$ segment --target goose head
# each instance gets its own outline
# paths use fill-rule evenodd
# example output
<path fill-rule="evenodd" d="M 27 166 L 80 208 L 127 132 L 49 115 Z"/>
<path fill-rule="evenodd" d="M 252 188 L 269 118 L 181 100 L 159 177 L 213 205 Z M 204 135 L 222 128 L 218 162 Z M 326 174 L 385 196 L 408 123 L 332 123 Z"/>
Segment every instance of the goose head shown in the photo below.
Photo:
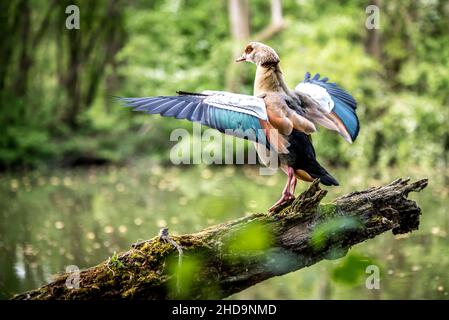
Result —
<path fill-rule="evenodd" d="M 265 66 L 274 65 L 280 62 L 278 54 L 270 47 L 262 43 L 258 42 L 251 42 L 247 44 L 244 51 L 240 57 L 236 59 L 236 62 L 240 62 L 245 61 L 253 63 L 259 66 Z"/>

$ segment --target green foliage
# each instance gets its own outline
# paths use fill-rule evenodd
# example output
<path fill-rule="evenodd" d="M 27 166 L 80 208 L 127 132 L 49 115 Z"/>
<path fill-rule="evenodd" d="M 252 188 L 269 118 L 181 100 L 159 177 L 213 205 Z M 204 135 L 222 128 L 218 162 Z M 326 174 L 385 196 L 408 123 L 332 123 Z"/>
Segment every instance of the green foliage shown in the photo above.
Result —
<path fill-rule="evenodd" d="M 334 237 L 337 232 L 341 234 L 341 231 L 350 231 L 356 229 L 360 226 L 360 222 L 354 218 L 346 217 L 338 217 L 322 223 L 316 226 L 312 234 L 311 241 L 313 246 L 318 249 L 325 247 L 327 242 Z"/>
<path fill-rule="evenodd" d="M 365 257 L 355 253 L 351 253 L 346 256 L 339 264 L 337 267 L 332 270 L 331 277 L 334 281 L 349 285 L 353 285 L 363 283 L 362 279 L 367 277 L 366 268 L 370 265 L 377 265 L 372 259 Z"/>
<path fill-rule="evenodd" d="M 198 281 L 198 276 L 201 271 L 201 263 L 202 259 L 194 255 L 188 255 L 183 258 L 181 263 L 178 262 L 178 257 L 170 259 L 169 266 L 169 272 L 173 275 L 172 279 L 169 283 L 169 288 L 173 295 L 182 298 L 187 298 L 191 296 L 191 292 L 190 289 L 194 281 Z"/>
<path fill-rule="evenodd" d="M 272 243 L 273 239 L 272 231 L 265 225 L 259 223 L 253 222 L 242 229 L 234 232 L 228 243 L 225 244 L 227 249 L 229 253 L 246 255 L 255 252 L 263 250 L 269 248 Z"/>
<path fill-rule="evenodd" d="M 122 109 L 110 97 L 115 95 L 130 96 L 171 95 L 177 90 L 196 91 L 207 89 L 223 90 L 234 53 L 226 1 L 177 1 L 171 0 L 143 1 L 103 0 L 92 4 L 82 0 L 73 1 L 81 8 L 81 31 L 65 30 L 65 1 L 59 1 L 55 11 L 46 1 L 29 2 L 16 0 L 2 4 L 2 34 L 7 35 L 2 43 L 0 77 L 0 123 L 3 130 L 0 136 L 0 167 L 7 168 L 103 162 L 121 163 L 133 156 L 149 156 L 158 161 L 168 160 L 169 134 L 175 127 L 191 128 L 189 122 L 155 116 L 149 117 Z M 361 133 L 354 145 L 347 145 L 341 138 L 325 130 L 313 136 L 320 160 L 335 165 L 382 168 L 386 166 L 423 164 L 432 166 L 447 162 L 449 146 L 449 136 L 445 125 L 449 119 L 449 78 L 448 7 L 444 1 L 417 1 L 381 2 L 380 37 L 381 58 L 366 53 L 365 2 L 358 0 L 331 2 L 321 0 L 307 1 L 283 0 L 286 27 L 281 33 L 266 41 L 279 52 L 287 81 L 292 87 L 301 80 L 305 71 L 318 72 L 343 86 L 356 97 L 359 103 L 358 113 L 361 121 Z M 251 30 L 254 35 L 270 23 L 269 2 L 257 0 L 251 2 Z M 243 64 L 235 67 L 244 80 L 239 92 L 251 94 L 254 66 Z M 31 28 L 25 28 L 28 14 Z M 28 69 L 20 64 L 28 59 Z M 77 69 L 77 79 L 70 78 Z M 48 24 L 43 23 L 48 14 Z"/>

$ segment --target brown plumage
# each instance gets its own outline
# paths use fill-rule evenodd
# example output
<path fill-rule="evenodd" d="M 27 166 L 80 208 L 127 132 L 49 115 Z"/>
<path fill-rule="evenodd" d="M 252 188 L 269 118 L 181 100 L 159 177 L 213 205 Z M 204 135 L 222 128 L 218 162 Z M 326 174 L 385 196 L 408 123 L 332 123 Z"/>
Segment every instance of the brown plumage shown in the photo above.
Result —
<path fill-rule="evenodd" d="M 251 42 L 246 46 L 243 55 L 235 61 L 248 61 L 257 65 L 254 87 L 254 95 L 263 98 L 265 103 L 268 119 L 267 123 L 263 125 L 264 129 L 274 128 L 279 134 L 267 133 L 267 137 L 279 156 L 281 167 L 288 177 L 282 196 L 272 207 L 272 209 L 289 199 L 294 198 L 294 192 L 296 185 L 296 179 L 311 181 L 315 178 L 320 178 L 324 184 L 338 184 L 336 180 L 316 161 L 315 152 L 311 143 L 310 134 L 316 131 L 314 122 L 336 131 L 341 128 L 341 123 L 331 114 L 323 113 L 320 109 L 320 105 L 307 95 L 300 96 L 286 85 L 279 63 L 279 57 L 273 49 L 261 43 Z M 310 109 L 303 110 L 301 98 L 309 101 Z"/>
<path fill-rule="evenodd" d="M 263 98 L 266 105 L 267 112 L 270 123 L 284 135 L 290 135 L 293 129 L 301 131 L 307 134 L 310 134 L 316 131 L 314 124 L 305 118 L 300 115 L 295 111 L 289 107 L 284 96 L 278 93 L 267 92 L 258 96 Z"/>

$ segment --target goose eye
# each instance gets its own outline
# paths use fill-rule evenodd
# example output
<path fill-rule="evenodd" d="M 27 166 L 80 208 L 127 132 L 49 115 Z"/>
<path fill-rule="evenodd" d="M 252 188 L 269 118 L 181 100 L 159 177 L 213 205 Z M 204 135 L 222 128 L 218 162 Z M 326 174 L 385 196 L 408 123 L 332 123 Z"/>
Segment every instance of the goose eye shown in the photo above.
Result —
<path fill-rule="evenodd" d="M 245 53 L 247 54 L 251 53 L 253 50 L 253 48 L 249 46 L 247 48 L 246 46 Z"/>

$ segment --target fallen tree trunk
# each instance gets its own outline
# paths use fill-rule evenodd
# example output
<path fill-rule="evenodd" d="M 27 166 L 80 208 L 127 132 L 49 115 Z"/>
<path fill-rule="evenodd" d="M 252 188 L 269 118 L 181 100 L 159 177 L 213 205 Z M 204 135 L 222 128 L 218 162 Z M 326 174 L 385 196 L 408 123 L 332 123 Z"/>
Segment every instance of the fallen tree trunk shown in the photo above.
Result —
<path fill-rule="evenodd" d="M 427 186 L 427 179 L 408 184 L 409 180 L 399 179 L 387 185 L 345 195 L 327 204 L 319 204 L 327 192 L 319 188 L 317 180 L 311 184 L 310 188 L 294 200 L 286 204 L 271 215 L 254 214 L 206 229 L 198 233 L 171 237 L 166 234 L 134 245 L 129 251 L 114 256 L 99 265 L 79 272 L 79 288 L 69 288 L 66 284 L 74 274 L 62 274 L 49 284 L 32 291 L 17 295 L 13 299 L 113 299 L 117 298 L 140 299 L 167 299 L 186 298 L 190 299 L 223 298 L 272 277 L 282 275 L 314 264 L 324 259 L 334 259 L 344 256 L 350 247 L 389 230 L 396 234 L 405 233 L 418 229 L 421 210 L 414 201 L 406 199 L 410 191 L 418 192 Z"/>

